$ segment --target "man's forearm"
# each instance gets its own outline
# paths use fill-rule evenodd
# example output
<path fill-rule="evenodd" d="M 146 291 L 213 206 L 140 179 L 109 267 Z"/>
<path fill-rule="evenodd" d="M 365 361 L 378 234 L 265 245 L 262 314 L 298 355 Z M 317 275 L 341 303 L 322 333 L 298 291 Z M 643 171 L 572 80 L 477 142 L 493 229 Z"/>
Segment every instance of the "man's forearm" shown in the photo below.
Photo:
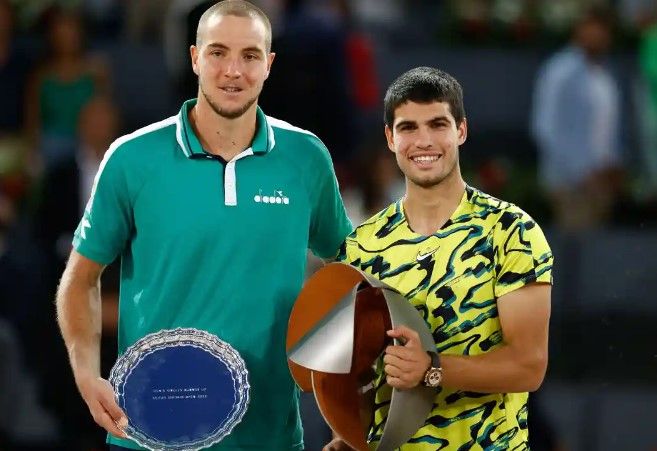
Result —
<path fill-rule="evenodd" d="M 59 326 L 67 348 L 72 369 L 76 380 L 81 376 L 100 376 L 100 343 L 102 322 L 99 280 L 81 280 L 70 275 L 65 272 L 59 287 L 57 295 L 57 314 Z"/>
<path fill-rule="evenodd" d="M 459 356 L 444 354 L 440 355 L 443 372 L 442 386 L 453 389 L 485 393 L 506 393 L 535 391 L 539 387 L 543 380 L 547 366 L 547 352 L 538 351 L 531 353 L 525 351 L 521 352 L 510 346 L 504 345 L 501 347 L 488 353 L 474 356 Z"/>

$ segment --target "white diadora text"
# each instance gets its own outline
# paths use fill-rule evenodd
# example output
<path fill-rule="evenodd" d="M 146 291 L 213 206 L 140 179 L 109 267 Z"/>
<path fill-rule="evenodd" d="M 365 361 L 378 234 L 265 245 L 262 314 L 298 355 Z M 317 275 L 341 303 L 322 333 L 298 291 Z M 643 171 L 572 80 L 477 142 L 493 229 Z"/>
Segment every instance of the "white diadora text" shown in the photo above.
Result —
<path fill-rule="evenodd" d="M 290 199 L 284 194 L 282 190 L 275 190 L 273 195 L 263 194 L 261 189 L 259 193 L 254 196 L 254 202 L 259 203 L 277 205 L 290 205 Z"/>

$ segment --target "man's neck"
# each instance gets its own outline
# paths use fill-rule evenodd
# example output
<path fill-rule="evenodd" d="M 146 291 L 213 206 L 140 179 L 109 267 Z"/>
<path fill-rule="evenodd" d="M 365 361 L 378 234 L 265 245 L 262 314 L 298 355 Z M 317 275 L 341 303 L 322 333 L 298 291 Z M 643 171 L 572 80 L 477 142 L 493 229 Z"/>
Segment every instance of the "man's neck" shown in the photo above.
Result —
<path fill-rule="evenodd" d="M 412 230 L 426 236 L 433 234 L 443 226 L 449 219 L 457 208 L 462 198 L 466 185 L 459 172 L 455 171 L 454 175 L 435 186 L 428 188 L 422 188 L 407 181 L 407 188 L 403 203 L 405 216 Z"/>
<path fill-rule="evenodd" d="M 231 160 L 250 145 L 256 132 L 256 103 L 240 117 L 233 119 L 229 119 L 219 116 L 200 95 L 198 101 L 189 114 L 189 120 L 196 133 L 201 144 L 207 152 L 221 157 L 227 161 Z"/>

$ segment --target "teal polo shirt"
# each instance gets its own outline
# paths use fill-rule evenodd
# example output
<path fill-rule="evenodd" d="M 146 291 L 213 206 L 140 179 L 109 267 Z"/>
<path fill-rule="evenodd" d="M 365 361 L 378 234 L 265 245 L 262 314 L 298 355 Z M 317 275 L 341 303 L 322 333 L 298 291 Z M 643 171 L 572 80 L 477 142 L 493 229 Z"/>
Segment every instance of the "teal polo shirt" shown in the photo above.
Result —
<path fill-rule="evenodd" d="M 211 332 L 232 345 L 246 362 L 251 388 L 249 407 L 241 423 L 213 450 L 299 450 L 303 448 L 301 424 L 298 407 L 298 391 L 289 373 L 284 347 L 289 313 L 303 284 L 308 247 L 319 257 L 331 259 L 352 227 L 344 208 L 329 153 L 316 135 L 267 116 L 258 107 L 256 133 L 250 147 L 227 163 L 205 152 L 187 118 L 195 100 L 184 103 L 178 115 L 151 125 L 118 139 L 108 150 L 98 172 L 87 207 L 74 236 L 74 248 L 82 255 L 103 265 L 121 256 L 121 276 L 119 314 L 119 353 L 145 335 L 164 329 L 189 326 Z M 139 450 L 136 443 L 110 436 L 110 443 Z"/>

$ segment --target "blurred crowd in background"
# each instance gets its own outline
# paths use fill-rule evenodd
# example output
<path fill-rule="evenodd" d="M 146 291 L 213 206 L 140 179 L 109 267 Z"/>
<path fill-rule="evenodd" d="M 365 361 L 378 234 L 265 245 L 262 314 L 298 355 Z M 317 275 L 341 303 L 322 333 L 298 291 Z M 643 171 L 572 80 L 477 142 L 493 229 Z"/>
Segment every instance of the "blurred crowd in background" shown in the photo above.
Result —
<path fill-rule="evenodd" d="M 629 412 L 642 412 L 643 400 L 657 390 L 656 306 L 650 269 L 657 256 L 657 2 L 648 0 L 254 0 L 272 19 L 276 60 L 259 102 L 267 114 L 315 132 L 330 149 L 351 220 L 358 224 L 404 194 L 403 180 L 383 136 L 382 97 L 388 82 L 414 65 L 436 66 L 455 75 L 464 86 L 470 135 L 460 154 L 467 183 L 520 205 L 546 229 L 557 256 L 549 381 L 556 387 L 536 408 L 535 449 L 649 449 L 628 447 L 604 448 L 599 437 L 607 417 L 590 417 L 606 401 L 581 395 L 614 385 L 640 384 L 637 403 L 627 403 Z M 0 0 L 0 450 L 42 449 L 103 450 L 104 434 L 93 422 L 75 388 L 55 321 L 54 294 L 75 230 L 104 152 L 116 137 L 176 113 L 182 100 L 195 96 L 197 84 L 188 57 L 200 14 L 213 2 L 192 0 Z M 116 347 L 117 268 L 113 264 L 103 277 L 104 375 L 114 362 Z M 641 428 L 637 443 L 657 445 L 654 428 Z M 565 427 L 550 412 L 570 418 Z"/>

